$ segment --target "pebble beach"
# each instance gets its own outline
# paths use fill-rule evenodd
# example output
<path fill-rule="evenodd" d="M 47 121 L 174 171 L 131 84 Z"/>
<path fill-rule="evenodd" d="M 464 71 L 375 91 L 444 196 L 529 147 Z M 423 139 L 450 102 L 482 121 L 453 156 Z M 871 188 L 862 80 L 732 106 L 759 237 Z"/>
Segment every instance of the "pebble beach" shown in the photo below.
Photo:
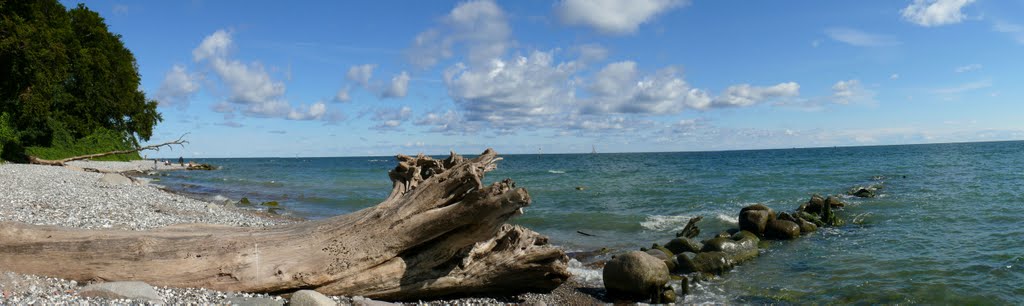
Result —
<path fill-rule="evenodd" d="M 285 222 L 295 222 L 294 219 L 268 217 L 245 209 L 191 198 L 185 195 L 168 192 L 143 180 L 120 175 L 115 172 L 139 173 L 155 170 L 151 161 L 129 162 L 74 162 L 65 167 L 13 164 L 0 164 L 0 222 L 12 221 L 40 225 L 52 225 L 88 229 L 146 230 L 177 224 L 200 223 L 250 227 L 271 226 Z M 34 275 L 24 275 L 6 271 L 0 266 L 0 305 L 95 305 L 128 304 L 202 305 L 215 304 L 249 304 L 255 302 L 283 305 L 288 301 L 284 297 L 234 292 L 223 292 L 200 288 L 176 288 L 156 287 L 160 301 L 121 300 L 79 296 L 79 292 L 85 284 L 74 281 Z M 553 303 L 575 301 L 597 301 L 574 290 L 572 284 L 556 290 L 556 294 L 526 294 L 501 300 L 490 298 L 470 298 L 454 300 L 421 302 L 421 304 L 461 304 L 465 305 L 515 303 Z M 341 305 L 388 304 L 359 297 L 328 297 Z M 180 170 L 176 165 L 168 166 L 158 163 L 156 171 Z"/>

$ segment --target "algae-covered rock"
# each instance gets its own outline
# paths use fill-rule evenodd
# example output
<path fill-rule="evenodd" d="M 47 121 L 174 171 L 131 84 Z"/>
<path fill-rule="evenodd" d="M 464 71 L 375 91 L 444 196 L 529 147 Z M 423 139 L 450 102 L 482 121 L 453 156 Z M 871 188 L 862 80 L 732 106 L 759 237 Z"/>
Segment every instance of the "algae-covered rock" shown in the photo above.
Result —
<path fill-rule="evenodd" d="M 674 256 L 675 253 L 667 248 L 656 243 L 652 245 L 651 249 L 654 250 L 658 250 L 663 252 L 666 256 L 666 257 L 670 257 Z"/>
<path fill-rule="evenodd" d="M 763 204 L 758 203 L 741 208 L 741 213 L 746 211 L 755 210 L 760 210 L 772 212 L 774 213 L 772 209 Z"/>
<path fill-rule="evenodd" d="M 680 287 L 681 295 L 684 296 L 689 294 L 689 278 L 685 276 L 683 276 L 680 281 Z"/>
<path fill-rule="evenodd" d="M 676 264 L 675 269 L 672 270 L 673 273 L 686 274 L 700 271 L 697 266 L 694 260 L 697 254 L 693 252 L 685 252 L 678 254 L 674 257 L 674 261 Z"/>
<path fill-rule="evenodd" d="M 772 220 L 767 223 L 765 232 L 765 236 L 771 238 L 787 240 L 799 237 L 801 232 L 800 227 L 797 223 L 787 220 Z"/>
<path fill-rule="evenodd" d="M 828 204 L 823 207 L 822 213 L 820 214 L 821 220 L 825 225 L 834 226 L 840 226 L 844 224 L 844 221 L 835 214 L 833 210 Z"/>
<path fill-rule="evenodd" d="M 747 261 L 759 256 L 758 244 L 760 240 L 756 235 L 748 231 L 740 231 L 733 235 L 732 238 L 734 242 L 734 248 L 732 252 L 734 262 L 738 263 Z"/>
<path fill-rule="evenodd" d="M 217 168 L 212 165 L 208 164 L 192 164 L 188 166 L 185 168 L 188 170 L 217 170 L 215 169 Z"/>
<path fill-rule="evenodd" d="M 239 202 L 240 205 L 251 205 L 251 201 L 246 197 L 242 197 L 240 201 Z"/>
<path fill-rule="evenodd" d="M 798 218 L 792 214 L 787 212 L 779 212 L 777 218 L 775 219 L 780 220 L 784 220 L 791 221 L 795 223 L 796 223 Z"/>
<path fill-rule="evenodd" d="M 858 186 L 848 190 L 847 194 L 858 197 L 865 198 L 872 198 L 876 196 L 876 192 L 877 188 L 872 186 L 865 187 L 863 186 Z"/>
<path fill-rule="evenodd" d="M 732 269 L 735 265 L 735 263 L 730 255 L 723 252 L 703 252 L 696 255 L 693 259 L 693 261 L 699 272 L 702 272 L 716 274 L 721 274 Z"/>
<path fill-rule="evenodd" d="M 804 211 L 813 214 L 821 214 L 822 209 L 825 205 L 825 199 L 821 196 L 817 194 L 813 194 L 808 202 L 801 206 L 801 208 L 797 211 Z"/>
<path fill-rule="evenodd" d="M 735 241 L 752 240 L 756 243 L 759 239 L 759 237 L 752 233 L 748 231 L 738 231 L 732 235 L 731 238 Z"/>
<path fill-rule="evenodd" d="M 824 225 L 824 223 L 818 215 L 813 214 L 806 212 L 798 212 L 797 215 L 800 219 L 807 221 L 808 221 L 819 227 Z"/>
<path fill-rule="evenodd" d="M 725 237 L 715 237 L 704 242 L 704 247 L 700 252 L 722 252 L 728 255 L 733 263 L 738 263 L 747 261 L 759 255 L 758 246 L 759 239 L 752 233 L 748 231 L 740 231 L 727 238 Z"/>
<path fill-rule="evenodd" d="M 815 223 L 802 219 L 798 218 L 797 224 L 799 225 L 801 234 L 805 234 L 813 232 L 817 230 L 817 226 Z"/>
<path fill-rule="evenodd" d="M 609 295 L 621 298 L 637 300 L 644 300 L 650 298 L 656 298 L 661 294 L 661 290 L 669 280 L 669 270 L 663 261 L 646 253 L 638 251 L 632 251 L 615 257 L 606 264 L 603 270 L 604 285 Z"/>
<path fill-rule="evenodd" d="M 704 247 L 701 243 L 694 239 L 685 237 L 678 237 L 668 242 L 665 246 L 669 250 L 674 254 L 677 254 L 685 252 L 698 252 Z"/>
<path fill-rule="evenodd" d="M 774 219 L 774 215 L 772 211 L 768 210 L 745 210 L 740 213 L 738 222 L 740 229 L 751 232 L 759 236 L 763 236 L 766 224 L 771 220 Z"/>
<path fill-rule="evenodd" d="M 825 201 L 825 204 L 832 208 L 840 208 L 845 207 L 846 204 L 843 202 L 838 198 L 833 196 L 829 196 Z"/>
<path fill-rule="evenodd" d="M 656 302 L 670 304 L 676 302 L 677 298 L 675 291 L 670 287 L 663 290 L 659 300 L 659 301 Z"/>

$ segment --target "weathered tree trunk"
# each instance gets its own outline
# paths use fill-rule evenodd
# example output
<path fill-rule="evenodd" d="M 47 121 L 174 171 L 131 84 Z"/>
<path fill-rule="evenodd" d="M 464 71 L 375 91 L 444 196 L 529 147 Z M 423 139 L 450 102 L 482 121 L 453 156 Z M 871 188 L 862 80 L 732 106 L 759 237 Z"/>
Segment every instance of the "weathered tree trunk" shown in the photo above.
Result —
<path fill-rule="evenodd" d="M 168 147 L 175 145 L 183 145 L 189 142 L 182 139 L 184 135 L 175 141 L 161 143 L 163 144 L 152 145 L 123 150 L 118 150 L 106 152 L 82 155 L 70 157 L 58 160 L 52 160 L 42 159 L 35 156 L 28 156 L 29 162 L 33 164 L 56 166 L 64 166 L 67 162 L 101 157 L 120 154 L 135 153 L 144 150 L 159 150 L 159 148 L 167 146 Z"/>
<path fill-rule="evenodd" d="M 398 155 L 399 165 L 389 173 L 394 186 L 390 196 L 378 205 L 349 214 L 326 219 L 265 228 L 243 228 L 209 225 L 179 225 L 148 231 L 84 230 L 8 222 L 0 223 L 0 270 L 52 276 L 78 280 L 139 280 L 158 285 L 252 292 L 282 292 L 300 289 L 312 289 L 333 295 L 359 295 L 382 299 L 400 300 L 471 294 L 551 291 L 568 278 L 567 258 L 562 251 L 547 244 L 547 238 L 523 227 L 503 224 L 531 202 L 528 192 L 507 179 L 485 187 L 482 183 L 484 173 L 493 169 L 499 158 L 489 149 L 473 160 L 453 154 L 446 160 Z"/>

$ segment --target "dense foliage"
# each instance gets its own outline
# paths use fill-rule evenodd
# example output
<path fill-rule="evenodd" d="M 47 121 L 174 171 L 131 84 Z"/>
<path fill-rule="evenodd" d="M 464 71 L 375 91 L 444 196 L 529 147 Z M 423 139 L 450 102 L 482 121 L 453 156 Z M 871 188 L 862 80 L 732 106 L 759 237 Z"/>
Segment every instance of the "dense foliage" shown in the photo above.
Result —
<path fill-rule="evenodd" d="M 140 78 L 134 56 L 124 45 L 120 35 L 109 32 L 103 18 L 82 4 L 69 10 L 55 0 L 23 1 L 0 1 L 0 115 L 4 116 L 0 123 L 0 148 L 6 160 L 23 152 L 10 152 L 34 147 L 51 148 L 53 152 L 68 152 L 82 150 L 97 153 L 106 148 L 91 148 L 79 147 L 97 141 L 122 149 L 137 145 L 139 140 L 149 140 L 155 125 L 163 119 L 157 111 L 157 101 L 148 100 L 139 88 Z"/>

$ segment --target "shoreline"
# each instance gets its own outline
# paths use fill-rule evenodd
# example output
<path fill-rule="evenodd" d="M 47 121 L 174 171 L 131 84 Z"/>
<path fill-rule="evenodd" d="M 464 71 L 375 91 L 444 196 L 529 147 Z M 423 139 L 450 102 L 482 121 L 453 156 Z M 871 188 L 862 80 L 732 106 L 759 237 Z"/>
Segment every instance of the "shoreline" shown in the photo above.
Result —
<path fill-rule="evenodd" d="M 117 162 L 87 162 L 69 162 L 69 167 L 11 164 L 0 164 L 0 217 L 0 221 L 14 221 L 32 224 L 94 229 L 144 230 L 185 223 L 203 223 L 250 227 L 264 227 L 293 222 L 304 222 L 303 218 L 215 203 L 191 196 L 187 193 L 148 183 L 144 180 L 132 178 L 120 180 L 116 177 L 126 178 L 153 171 L 152 164 L 147 161 Z M 0 268 L 0 302 L 18 304 L 99 304 L 122 303 L 130 301 L 79 297 L 77 294 L 83 284 L 68 280 L 41 276 L 19 274 Z M 493 304 L 520 303 L 591 304 L 603 302 L 581 291 L 586 286 L 574 277 L 550 293 L 539 294 L 531 293 L 501 297 L 477 297 L 424 301 L 418 304 Z M 191 304 L 228 303 L 229 299 L 245 297 L 271 299 L 281 302 L 285 301 L 282 297 L 259 294 L 217 291 L 199 288 L 157 288 L 166 304 Z M 333 301 L 343 304 L 355 303 L 354 297 L 332 296 Z M 183 170 L 180 166 L 157 164 L 156 171 Z M 90 172 L 89 169 L 120 174 Z"/>

